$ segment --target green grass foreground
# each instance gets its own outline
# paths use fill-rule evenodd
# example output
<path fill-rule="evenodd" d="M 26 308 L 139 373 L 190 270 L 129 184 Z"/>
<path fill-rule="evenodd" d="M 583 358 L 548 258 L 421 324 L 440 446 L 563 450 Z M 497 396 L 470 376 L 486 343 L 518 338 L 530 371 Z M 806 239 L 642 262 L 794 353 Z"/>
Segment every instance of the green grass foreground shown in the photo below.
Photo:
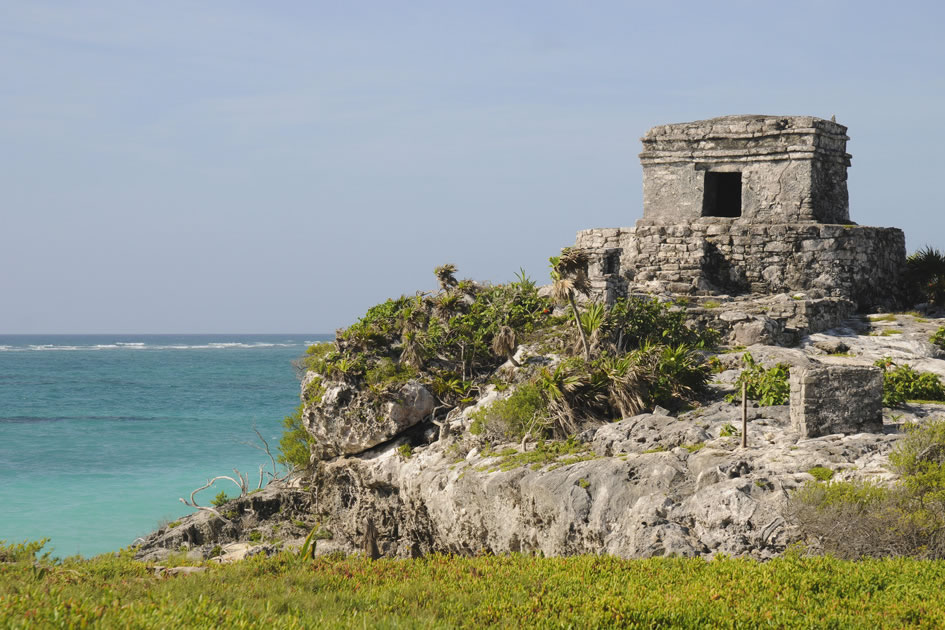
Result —
<path fill-rule="evenodd" d="M 204 574 L 156 578 L 146 565 L 134 561 L 125 553 L 121 557 L 107 556 L 48 565 L 21 561 L 0 564 L 0 628 L 99 627 L 174 628 L 185 627 L 272 628 L 517 627 L 786 627 L 841 628 L 894 627 L 945 627 L 945 562 L 900 559 L 851 562 L 827 558 L 785 557 L 765 563 L 731 558 L 623 560 L 609 557 L 541 558 L 520 555 L 471 557 L 431 556 L 416 560 L 367 560 L 360 557 L 302 559 L 285 554 L 208 568 Z"/>

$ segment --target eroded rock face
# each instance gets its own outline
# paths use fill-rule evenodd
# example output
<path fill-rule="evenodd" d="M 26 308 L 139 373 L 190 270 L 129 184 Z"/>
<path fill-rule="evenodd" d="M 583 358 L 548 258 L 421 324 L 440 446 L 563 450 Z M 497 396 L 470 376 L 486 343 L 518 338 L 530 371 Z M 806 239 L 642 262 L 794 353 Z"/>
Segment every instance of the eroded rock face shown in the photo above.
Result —
<path fill-rule="evenodd" d="M 608 456 L 618 453 L 641 453 L 658 449 L 665 450 L 685 445 L 701 444 L 711 437 L 702 427 L 690 422 L 681 421 L 673 417 L 651 414 L 642 414 L 619 422 L 605 425 L 599 428 L 594 435 L 591 445 L 595 453 Z"/>
<path fill-rule="evenodd" d="M 313 454 L 318 459 L 325 459 L 341 455 L 350 455 L 363 452 L 387 441 L 409 428 L 418 424 L 431 414 L 435 405 L 435 399 L 424 386 L 415 381 L 409 381 L 394 392 L 388 395 L 388 399 L 379 404 L 368 402 L 352 387 L 344 383 L 328 383 L 320 402 L 307 405 L 302 415 L 306 430 L 317 440 Z"/>
<path fill-rule="evenodd" d="M 284 541 L 304 538 L 312 526 L 313 497 L 301 484 L 297 476 L 288 480 L 272 484 L 259 491 L 231 501 L 217 509 L 227 517 L 226 521 L 207 511 L 196 512 L 152 533 L 141 541 L 136 553 L 136 559 L 147 561 L 161 561 L 173 552 L 185 551 L 194 559 L 210 558 L 215 547 L 220 546 L 221 561 L 237 560 L 258 553 L 273 553 L 275 546 L 254 543 L 251 548 L 247 545 L 237 545 L 237 541 L 246 541 L 254 532 L 258 541 L 277 539 Z M 211 497 L 215 490 L 203 493 Z"/>
<path fill-rule="evenodd" d="M 502 471 L 498 458 L 458 447 L 461 443 L 446 440 L 418 448 L 406 460 L 397 454 L 393 445 L 371 458 L 343 458 L 319 464 L 317 476 L 319 507 L 338 545 L 351 551 L 358 550 L 367 518 L 374 519 L 381 554 L 406 557 L 432 552 L 473 553 L 540 552 L 550 556 L 604 553 L 627 557 L 712 555 L 718 553 L 766 558 L 782 552 L 797 536 L 782 516 L 789 492 L 812 478 L 806 471 L 818 465 L 837 471 L 837 478 L 890 479 L 885 458 L 898 436 L 884 433 L 804 439 L 791 431 L 787 407 L 750 408 L 749 448 L 741 449 L 731 427 L 741 426 L 738 406 L 719 402 L 677 418 L 647 413 L 599 427 L 589 440 L 595 459 L 535 470 L 525 465 Z"/>

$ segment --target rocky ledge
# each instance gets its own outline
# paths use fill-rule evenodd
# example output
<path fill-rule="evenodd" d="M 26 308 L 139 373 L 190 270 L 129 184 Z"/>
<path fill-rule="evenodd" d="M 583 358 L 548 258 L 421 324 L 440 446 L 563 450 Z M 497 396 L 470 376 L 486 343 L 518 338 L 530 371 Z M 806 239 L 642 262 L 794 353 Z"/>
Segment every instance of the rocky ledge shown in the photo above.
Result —
<path fill-rule="evenodd" d="M 720 400 L 737 377 L 741 351 L 718 355 L 722 371 L 715 375 L 708 403 L 674 415 L 662 409 L 590 427 L 568 442 L 489 443 L 469 431 L 474 413 L 503 395 L 493 387 L 485 387 L 475 403 L 435 424 L 426 420 L 406 430 L 398 425 L 380 438 L 374 422 L 364 450 L 314 462 L 313 469 L 221 507 L 227 521 L 202 511 L 152 534 L 139 546 L 138 558 L 158 561 L 172 551 L 185 550 L 194 557 L 220 556 L 223 561 L 298 544 L 314 525 L 321 524 L 318 552 L 363 550 L 366 544 L 385 556 L 410 557 L 432 552 L 473 553 L 527 552 L 560 555 L 605 553 L 625 557 L 739 555 L 764 559 L 780 553 L 799 538 L 788 507 L 791 491 L 826 471 L 836 479 L 894 480 L 887 457 L 901 435 L 903 422 L 920 422 L 942 411 L 936 404 L 909 404 L 895 410 L 885 409 L 882 432 L 805 438 L 792 430 L 787 406 L 748 407 L 747 448 L 740 447 L 741 406 Z M 945 320 L 911 314 L 848 319 L 841 327 L 804 337 L 796 349 L 759 345 L 746 348 L 760 364 L 808 365 L 812 363 L 868 365 L 885 356 L 945 376 L 943 353 L 927 339 Z M 431 404 L 427 396 L 411 383 L 408 394 L 397 398 L 398 418 L 411 416 L 410 406 Z M 554 357 L 533 353 L 527 361 L 554 362 Z M 349 435 L 337 451 L 355 450 Z M 509 361 L 502 369 L 520 370 Z"/>

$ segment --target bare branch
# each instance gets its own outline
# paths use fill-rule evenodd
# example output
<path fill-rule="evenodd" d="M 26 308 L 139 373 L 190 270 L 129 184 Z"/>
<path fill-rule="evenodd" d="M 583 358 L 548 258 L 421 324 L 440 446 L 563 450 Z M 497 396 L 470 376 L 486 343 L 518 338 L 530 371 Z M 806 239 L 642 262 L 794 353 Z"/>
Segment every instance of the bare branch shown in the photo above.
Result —
<path fill-rule="evenodd" d="M 276 463 L 275 459 L 270 450 L 269 445 L 255 425 L 254 424 L 253 429 L 260 441 L 263 443 L 265 452 L 269 457 L 272 463 L 273 471 L 272 476 L 275 477 L 277 470 Z"/>
<path fill-rule="evenodd" d="M 203 486 L 196 489 L 191 493 L 190 502 L 189 502 L 180 497 L 180 501 L 195 508 L 201 507 L 196 503 L 195 496 L 198 492 L 211 487 L 217 480 L 224 479 L 229 480 L 241 488 L 241 496 L 245 494 L 244 485 L 231 477 L 227 476 L 217 476 L 210 480 Z"/>
<path fill-rule="evenodd" d="M 179 500 L 186 505 L 196 508 L 197 510 L 210 512 L 225 522 L 230 523 L 232 522 L 221 514 L 219 511 L 214 508 L 204 506 L 200 506 L 190 503 L 183 498 L 179 498 Z"/>
<path fill-rule="evenodd" d="M 261 443 L 262 441 L 263 446 L 259 446 L 258 444 L 249 442 L 240 442 L 243 444 L 264 452 L 269 457 L 272 464 L 272 473 L 266 472 L 267 475 L 269 475 L 270 481 L 275 481 L 280 480 L 277 463 L 271 451 L 267 441 L 264 438 L 256 426 L 254 424 L 253 429 Z M 288 475 L 292 471 L 287 471 L 286 475 Z"/>
<path fill-rule="evenodd" d="M 241 490 L 241 496 L 248 494 L 248 475 L 244 476 L 236 467 L 233 470 L 239 480 L 238 484 Z"/>

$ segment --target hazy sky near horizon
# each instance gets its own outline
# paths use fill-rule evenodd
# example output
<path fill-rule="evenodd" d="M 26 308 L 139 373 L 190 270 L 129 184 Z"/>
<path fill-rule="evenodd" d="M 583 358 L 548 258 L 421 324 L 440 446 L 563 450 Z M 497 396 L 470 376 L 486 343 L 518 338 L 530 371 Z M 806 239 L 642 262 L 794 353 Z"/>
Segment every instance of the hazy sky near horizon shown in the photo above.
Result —
<path fill-rule="evenodd" d="M 547 282 L 547 257 L 572 242 L 581 228 L 632 225 L 643 213 L 639 137 L 652 125 L 744 113 L 834 116 L 849 129 L 851 219 L 862 224 L 902 227 L 910 251 L 927 244 L 945 249 L 945 125 L 945 10 L 939 2 L 566 2 L 560 1 L 480 2 L 54 2 L 32 0 L 0 3 L 0 333 L 332 332 L 387 297 L 436 287 L 432 268 L 447 261 L 458 265 L 460 276 L 501 283 L 522 267 L 539 282 Z"/>

